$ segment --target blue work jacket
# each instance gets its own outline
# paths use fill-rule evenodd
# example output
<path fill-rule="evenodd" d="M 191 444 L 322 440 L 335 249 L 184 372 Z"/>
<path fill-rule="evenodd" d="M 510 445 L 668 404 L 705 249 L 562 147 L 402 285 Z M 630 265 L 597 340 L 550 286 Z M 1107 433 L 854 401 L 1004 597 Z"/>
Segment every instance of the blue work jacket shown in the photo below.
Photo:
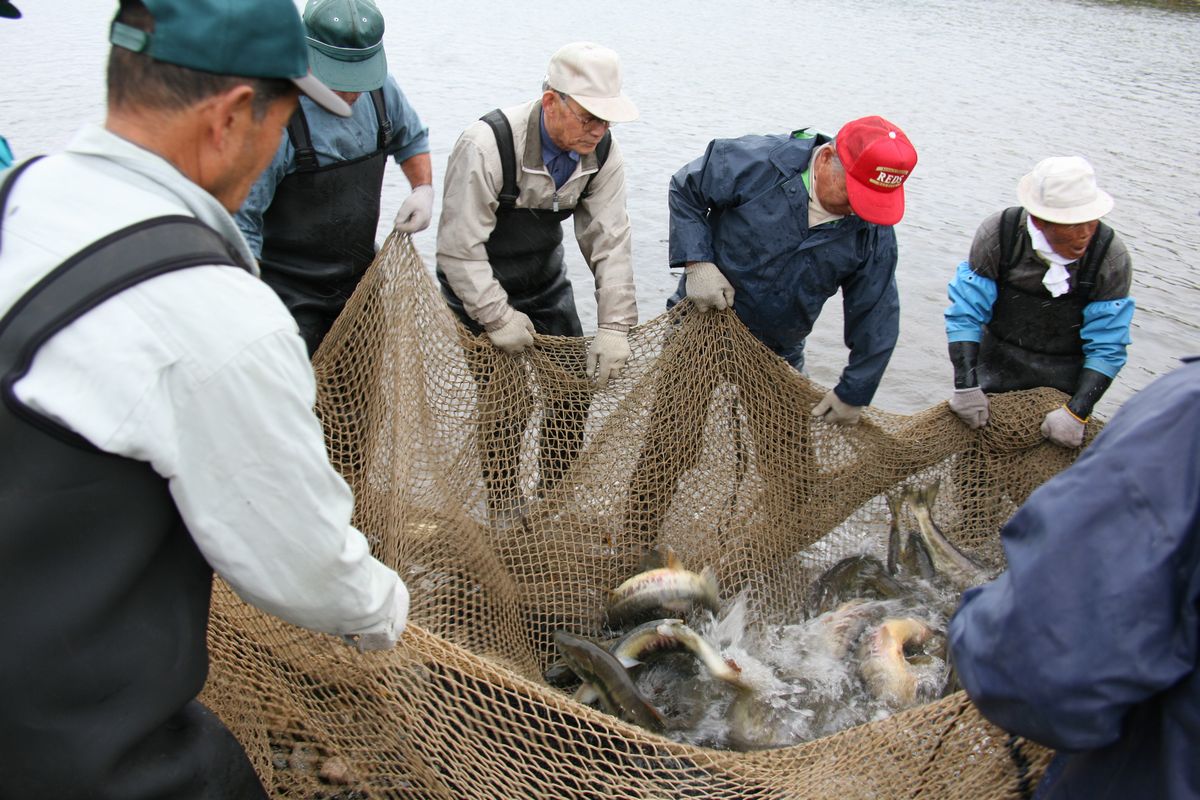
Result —
<path fill-rule="evenodd" d="M 895 278 L 897 251 L 894 230 L 852 216 L 808 228 L 809 192 L 803 179 L 815 147 L 831 140 L 798 132 L 791 135 L 755 135 L 712 141 L 704 155 L 677 171 L 669 187 L 669 257 L 672 268 L 693 261 L 714 262 L 735 290 L 734 311 L 761 342 L 797 367 L 803 364 L 803 346 L 826 300 L 841 289 L 844 309 L 844 340 L 851 356 L 834 391 L 846 403 L 859 406 L 870 404 L 893 351 L 899 332 L 899 301 Z M 681 278 L 678 290 L 668 303 L 668 308 L 685 296 L 685 278 Z"/>
<path fill-rule="evenodd" d="M 951 652 L 963 686 L 983 714 L 999 726 L 1060 751 L 1036 794 L 1045 798 L 1198 798 L 1200 791 L 1200 675 L 1197 671 L 1200 595 L 1200 363 L 1192 362 L 1159 379 L 1128 401 L 1076 463 L 1040 487 L 1001 531 L 1009 568 L 992 583 L 966 591 L 950 626 Z"/>

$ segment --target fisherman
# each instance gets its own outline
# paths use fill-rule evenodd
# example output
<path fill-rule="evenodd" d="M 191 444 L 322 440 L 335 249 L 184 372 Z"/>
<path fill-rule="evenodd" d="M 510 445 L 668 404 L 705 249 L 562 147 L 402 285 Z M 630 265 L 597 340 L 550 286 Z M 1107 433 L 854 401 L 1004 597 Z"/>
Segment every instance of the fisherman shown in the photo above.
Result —
<path fill-rule="evenodd" d="M 1131 258 L 1121 238 L 1100 220 L 1115 204 L 1110 194 L 1098 188 L 1093 167 L 1080 156 L 1046 158 L 1020 180 L 1016 192 L 1021 205 L 992 215 L 981 224 L 972 243 L 969 260 L 960 264 L 948 290 L 951 303 L 944 316 L 955 381 L 949 407 L 970 429 L 982 428 L 989 420 L 988 394 L 1044 386 L 1056 388 L 1072 396 L 1066 404 L 1048 413 L 1040 426 L 1043 436 L 1061 447 L 1080 447 L 1091 411 L 1125 363 L 1134 302 L 1130 296 Z"/>
<path fill-rule="evenodd" d="M 396 572 L 371 557 L 365 537 L 349 523 L 354 498 L 328 462 L 315 404 L 314 376 L 295 325 L 277 296 L 257 278 L 255 261 L 231 216 L 273 154 L 301 90 L 330 112 L 348 115 L 350 108 L 310 74 L 302 22 L 291 0 L 123 0 L 110 32 L 107 120 L 82 127 L 62 153 L 17 164 L 0 178 L 0 368 L 5 396 L 0 412 L 0 611 L 8 643 L 0 652 L 0 793 L 6 797 L 128 800 L 266 798 L 266 793 L 238 741 L 196 698 L 208 673 L 206 634 L 214 569 L 244 600 L 290 623 L 348 637 L 362 649 L 391 647 L 406 625 L 409 593 Z"/>
<path fill-rule="evenodd" d="M 308 0 L 303 16 L 308 37 L 309 61 L 314 73 L 352 107 L 353 114 L 346 120 L 303 98 L 271 163 L 258 180 L 235 219 L 259 260 L 264 280 L 279 294 L 296 320 L 311 356 L 317 349 L 374 258 L 382 186 L 387 158 L 392 156 L 413 189 L 394 218 L 393 230 L 411 234 L 425 229 L 431 221 L 434 196 L 428 132 L 389 71 L 383 46 L 384 18 L 372 0 Z"/>
<path fill-rule="evenodd" d="M 1185 365 L 1160 378 L 1126 402 L 1074 464 L 1038 488 L 1001 531 L 1009 568 L 993 582 L 967 591 L 949 627 L 952 658 L 962 684 L 975 705 L 994 724 L 1058 751 L 1038 788 L 1038 798 L 1194 798 L 1200 795 L 1200 670 L 1197 610 L 1200 606 L 1200 413 L 1200 363 L 1190 358 Z"/>
<path fill-rule="evenodd" d="M 804 343 L 827 299 L 841 290 L 850 357 L 838 383 L 810 410 L 813 418 L 839 425 L 855 425 L 874 395 L 896 344 L 899 328 L 899 300 L 896 284 L 897 248 L 894 228 L 904 214 L 904 185 L 917 161 L 916 151 L 903 131 L 883 117 L 871 116 L 845 122 L 834 139 L 805 129 L 786 134 L 712 140 L 703 156 L 682 167 L 671 180 L 668 197 L 670 213 L 669 259 L 671 266 L 686 269 L 667 307 L 688 299 L 702 312 L 732 308 L 756 338 L 799 371 L 805 370 Z M 677 359 L 679 374 L 660 377 L 663 386 L 689 386 L 684 402 L 657 403 L 630 486 L 629 526 L 654 538 L 677 479 L 699 459 L 702 431 L 693 420 L 703 419 L 714 387 L 699 384 L 692 370 L 703 353 L 691 353 L 693 359 Z M 760 464 L 787 457 L 798 445 L 775 432 L 755 432 Z M 798 476 L 780 475 L 784 482 Z"/>
<path fill-rule="evenodd" d="M 623 156 L 610 130 L 611 124 L 638 119 L 637 107 L 623 94 L 619 56 L 612 50 L 587 41 L 563 45 L 550 59 L 540 98 L 514 107 L 494 110 L 466 129 L 449 155 L 437 241 L 437 275 L 445 298 L 454 315 L 473 334 L 485 333 L 497 350 L 468 353 L 482 391 L 481 407 L 489 404 L 486 394 L 501 363 L 533 345 L 533 334 L 579 338 L 583 333 L 563 259 L 562 221 L 572 216 L 579 249 L 595 277 L 598 329 L 587 348 L 586 361 L 571 369 L 601 388 L 619 373 L 630 354 L 627 333 L 637 320 Z M 549 490 L 561 477 L 580 446 L 591 393 L 584 388 L 549 400 L 545 413 L 540 461 L 542 490 Z M 482 432 L 491 503 L 509 512 L 517 508 L 515 451 L 525 421 L 486 422 Z"/>
<path fill-rule="evenodd" d="M 13 154 L 8 142 L 3 136 L 0 136 L 0 171 L 12 165 L 13 161 Z M 0 18 L 18 19 L 22 16 L 16 6 L 6 0 L 0 0 Z"/>

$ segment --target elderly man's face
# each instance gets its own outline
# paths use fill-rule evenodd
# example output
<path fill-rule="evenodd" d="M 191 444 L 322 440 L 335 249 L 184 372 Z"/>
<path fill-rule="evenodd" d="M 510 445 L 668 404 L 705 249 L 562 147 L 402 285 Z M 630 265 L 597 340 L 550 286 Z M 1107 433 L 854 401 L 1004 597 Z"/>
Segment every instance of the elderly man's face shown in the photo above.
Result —
<path fill-rule="evenodd" d="M 825 210 L 831 213 L 845 216 L 853 213 L 848 197 L 844 170 L 836 168 L 833 163 L 835 154 L 832 147 L 826 147 L 818 153 L 814 166 L 817 199 Z"/>
<path fill-rule="evenodd" d="M 1066 224 L 1049 222 L 1034 216 L 1032 220 L 1034 225 L 1039 228 L 1054 251 L 1059 255 L 1072 261 L 1076 261 L 1083 257 L 1099 225 L 1099 221 L 1095 220 L 1074 224 Z"/>
<path fill-rule="evenodd" d="M 593 152 L 601 139 L 609 128 L 609 123 L 593 116 L 569 97 L 563 98 L 557 91 L 549 90 L 543 93 L 542 105 L 547 132 L 558 147 L 584 155 Z"/>
<path fill-rule="evenodd" d="M 226 163 L 225 179 L 218 186 L 210 188 L 210 192 L 233 214 L 240 208 L 256 180 L 272 159 L 279 146 L 284 128 L 296 108 L 298 94 L 275 99 L 261 119 L 253 120 L 249 113 L 237 132 L 241 139 L 240 145 L 233 149 L 234 154 Z"/>

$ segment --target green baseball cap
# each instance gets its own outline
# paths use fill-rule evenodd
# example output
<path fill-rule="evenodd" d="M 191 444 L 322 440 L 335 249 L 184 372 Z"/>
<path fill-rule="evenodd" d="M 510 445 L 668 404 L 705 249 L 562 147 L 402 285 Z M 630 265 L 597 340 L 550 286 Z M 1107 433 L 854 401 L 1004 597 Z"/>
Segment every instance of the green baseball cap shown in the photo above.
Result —
<path fill-rule="evenodd" d="M 303 14 L 303 21 L 308 34 L 309 60 L 313 73 L 333 90 L 352 92 L 368 92 L 382 87 L 387 77 L 387 63 L 383 47 L 384 19 L 377 7 L 368 0 L 309 0 Z"/>
<path fill-rule="evenodd" d="M 4 18 L 17 19 L 21 18 L 21 13 L 16 6 L 6 0 L 0 0 L 0 18 Z"/>
<path fill-rule="evenodd" d="M 304 27 L 292 0 L 142 0 L 154 20 L 154 31 L 149 33 L 115 21 L 110 32 L 111 44 L 137 52 L 143 52 L 158 61 L 214 74 L 256 78 L 290 79 L 302 92 L 331 113 L 346 117 L 351 114 L 349 106 L 310 72 Z"/>

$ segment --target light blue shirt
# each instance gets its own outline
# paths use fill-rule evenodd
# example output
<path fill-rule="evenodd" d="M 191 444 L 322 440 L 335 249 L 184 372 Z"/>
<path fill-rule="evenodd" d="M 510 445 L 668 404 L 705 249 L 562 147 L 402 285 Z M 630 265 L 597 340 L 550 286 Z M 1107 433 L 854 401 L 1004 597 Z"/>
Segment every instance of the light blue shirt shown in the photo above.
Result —
<path fill-rule="evenodd" d="M 353 104 L 351 118 L 341 118 L 323 110 L 305 96 L 301 96 L 300 103 L 306 118 L 318 166 L 356 159 L 375 152 L 378 146 L 379 123 L 371 97 L 365 92 Z M 256 257 L 261 257 L 262 245 L 263 215 L 271 204 L 278 186 L 284 178 L 297 170 L 296 153 L 286 129 L 274 158 L 255 183 L 243 205 L 234 218 Z M 430 151 L 428 131 L 393 78 L 389 76 L 383 87 L 386 110 L 392 125 L 392 136 L 386 148 L 397 164 Z"/>
<path fill-rule="evenodd" d="M 14 157 L 6 139 L 0 135 L 0 170 L 4 169 L 10 166 L 14 163 Z"/>

